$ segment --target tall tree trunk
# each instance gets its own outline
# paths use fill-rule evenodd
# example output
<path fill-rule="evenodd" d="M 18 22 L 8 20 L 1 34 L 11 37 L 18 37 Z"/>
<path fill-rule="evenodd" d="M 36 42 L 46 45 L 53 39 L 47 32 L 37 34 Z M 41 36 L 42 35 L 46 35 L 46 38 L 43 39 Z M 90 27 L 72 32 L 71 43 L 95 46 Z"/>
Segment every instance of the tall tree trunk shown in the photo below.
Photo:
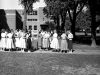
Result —
<path fill-rule="evenodd" d="M 71 31 L 74 37 L 75 37 L 75 20 L 73 20 L 71 27 Z"/>
<path fill-rule="evenodd" d="M 76 17 L 76 13 L 74 12 L 72 23 L 71 27 L 71 31 L 75 39 L 76 36 L 75 31 Z"/>
<path fill-rule="evenodd" d="M 65 28 L 66 17 L 66 13 L 63 15 L 61 15 L 61 22 L 62 20 L 61 26 L 61 30 L 64 30 Z"/>
<path fill-rule="evenodd" d="M 75 6 L 73 13 L 73 19 L 71 21 L 72 25 L 71 26 L 71 31 L 74 37 L 75 40 L 76 34 L 75 36 L 75 31 L 76 19 L 77 14 L 76 13 L 76 8 Z"/>
<path fill-rule="evenodd" d="M 27 30 L 26 29 L 26 25 L 27 17 L 26 7 L 24 5 L 24 18 L 23 29 Z"/>
<path fill-rule="evenodd" d="M 90 7 L 91 19 L 92 17 L 91 22 L 91 40 L 92 44 L 91 42 L 91 47 L 96 47 L 96 24 L 95 26 L 96 22 L 96 9 L 95 11 L 96 2 L 97 1 L 93 0 L 92 3 L 91 5 L 90 3 Z M 91 1 L 89 2 L 91 3 Z"/>
<path fill-rule="evenodd" d="M 91 14 L 92 19 L 91 22 L 91 42 L 92 40 L 91 46 L 94 47 L 96 46 L 96 24 L 95 26 L 96 22 L 96 17 L 95 19 L 96 15 L 95 12 L 93 11 L 91 11 L 95 13 L 92 13 Z"/>
<path fill-rule="evenodd" d="M 91 29 L 91 38 L 92 44 L 91 42 L 91 47 L 96 47 L 96 31 L 95 33 L 96 30 L 94 26 L 92 26 Z"/>
<path fill-rule="evenodd" d="M 62 23 L 61 28 L 62 30 L 66 29 L 64 28 L 65 26 L 65 18 Z"/>
<path fill-rule="evenodd" d="M 60 22 L 59 15 L 57 15 L 57 16 L 57 25 L 56 29 L 59 30 L 60 28 L 60 23 L 59 20 Z"/>

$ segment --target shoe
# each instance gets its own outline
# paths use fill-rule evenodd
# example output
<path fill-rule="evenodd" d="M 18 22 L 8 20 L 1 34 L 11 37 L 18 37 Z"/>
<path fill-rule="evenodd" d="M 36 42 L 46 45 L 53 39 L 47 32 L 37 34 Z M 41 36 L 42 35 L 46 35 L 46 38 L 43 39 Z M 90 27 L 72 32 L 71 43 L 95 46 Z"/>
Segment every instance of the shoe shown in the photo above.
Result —
<path fill-rule="evenodd" d="M 27 52 L 30 53 L 30 51 Z"/>
<path fill-rule="evenodd" d="M 24 52 L 22 49 L 21 52 Z"/>

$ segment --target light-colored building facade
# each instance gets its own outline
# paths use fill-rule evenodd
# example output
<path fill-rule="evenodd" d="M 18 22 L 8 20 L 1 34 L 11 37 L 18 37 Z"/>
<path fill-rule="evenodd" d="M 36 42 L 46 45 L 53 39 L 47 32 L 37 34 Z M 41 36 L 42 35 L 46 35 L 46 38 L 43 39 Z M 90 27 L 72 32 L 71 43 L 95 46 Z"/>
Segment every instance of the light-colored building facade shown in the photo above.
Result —
<path fill-rule="evenodd" d="M 41 30 L 41 25 L 45 23 L 47 21 L 48 21 L 50 20 L 46 18 L 43 12 L 43 7 L 39 7 L 41 8 L 35 9 L 31 12 L 29 13 L 27 13 L 27 17 L 26 28 L 28 29 L 37 30 Z M 24 10 L 17 10 L 22 17 L 22 21 L 24 21 L 24 12 L 23 14 Z"/>
<path fill-rule="evenodd" d="M 11 9 L 13 10 L 5 9 L 7 10 L 1 9 L 0 10 L 0 30 L 3 29 L 13 29 L 14 30 L 19 29 L 23 29 L 24 25 L 23 27 L 24 17 L 24 10 L 15 10 Z M 50 21 L 50 19 L 47 19 L 44 14 L 43 11 L 43 7 L 39 7 L 41 8 L 35 9 L 31 12 L 29 13 L 27 13 L 27 15 L 26 28 L 28 29 L 37 30 L 41 30 L 41 26 L 47 27 L 48 26 L 43 24 L 47 21 Z"/>

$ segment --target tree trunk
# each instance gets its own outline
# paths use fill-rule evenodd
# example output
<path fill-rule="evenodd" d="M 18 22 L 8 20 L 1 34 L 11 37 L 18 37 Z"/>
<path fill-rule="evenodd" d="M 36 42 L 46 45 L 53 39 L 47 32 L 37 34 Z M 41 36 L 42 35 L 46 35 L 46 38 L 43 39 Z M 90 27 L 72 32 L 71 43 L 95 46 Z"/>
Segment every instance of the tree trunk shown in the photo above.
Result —
<path fill-rule="evenodd" d="M 74 20 L 71 26 L 71 31 L 74 37 L 75 35 L 75 25 Z"/>
<path fill-rule="evenodd" d="M 76 18 L 77 14 L 76 13 L 76 8 L 74 8 L 73 15 L 73 20 L 71 21 L 72 25 L 71 26 L 71 31 L 74 37 L 75 40 L 76 35 L 75 34 L 75 30 Z"/>
<path fill-rule="evenodd" d="M 76 18 L 73 18 L 72 24 L 71 27 L 71 31 L 75 39 L 76 36 L 75 33 L 75 28 Z"/>
<path fill-rule="evenodd" d="M 95 26 L 96 22 L 96 10 L 95 9 L 96 5 L 96 1 L 94 0 L 92 0 L 92 4 L 90 0 L 90 6 L 89 4 L 90 8 L 91 20 L 91 40 L 92 44 L 91 42 L 91 47 L 96 47 L 96 31 L 95 33 L 96 29 L 96 24 Z"/>
<path fill-rule="evenodd" d="M 96 35 L 95 30 L 92 30 L 91 33 L 91 38 L 92 44 L 91 42 L 91 47 L 96 47 Z"/>
<path fill-rule="evenodd" d="M 56 29 L 59 30 L 60 29 L 60 25 L 59 20 L 60 22 L 59 15 L 57 15 L 57 25 Z"/>
<path fill-rule="evenodd" d="M 64 30 L 65 24 L 65 18 L 62 22 L 61 27 L 62 30 Z"/>
<path fill-rule="evenodd" d="M 27 17 L 26 8 L 24 6 L 24 18 L 23 29 L 27 30 L 26 29 L 26 25 Z"/>
<path fill-rule="evenodd" d="M 96 23 L 94 15 L 92 15 L 92 19 L 91 26 L 91 40 L 92 44 L 91 42 L 91 47 L 96 47 L 96 26 L 95 25 Z"/>

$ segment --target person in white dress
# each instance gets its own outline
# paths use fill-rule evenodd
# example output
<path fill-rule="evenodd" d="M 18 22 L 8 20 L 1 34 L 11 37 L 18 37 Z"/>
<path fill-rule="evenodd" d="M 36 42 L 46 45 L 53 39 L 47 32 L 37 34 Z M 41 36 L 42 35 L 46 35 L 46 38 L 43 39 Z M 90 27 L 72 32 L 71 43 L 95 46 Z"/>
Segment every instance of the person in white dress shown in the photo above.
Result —
<path fill-rule="evenodd" d="M 47 50 L 49 49 L 50 39 L 49 41 L 50 35 L 47 31 L 46 31 L 43 37 L 43 49 L 44 47 L 46 51 Z"/>
<path fill-rule="evenodd" d="M 11 30 L 9 30 L 7 36 L 7 43 L 6 48 L 9 49 L 10 52 L 12 48 L 14 48 L 13 35 L 13 33 L 11 33 Z"/>
<path fill-rule="evenodd" d="M 22 52 L 24 52 L 24 51 L 26 48 L 26 35 L 24 30 L 23 29 L 20 33 L 20 47 Z"/>
<path fill-rule="evenodd" d="M 58 37 L 57 39 L 58 35 L 56 31 L 57 30 L 54 30 L 53 39 L 52 39 L 50 47 L 56 50 L 60 49 L 59 48 L 59 46 Z"/>
<path fill-rule="evenodd" d="M 1 30 L 0 33 L 0 52 L 2 48 L 1 47 Z"/>
<path fill-rule="evenodd" d="M 17 29 L 15 32 L 15 36 L 14 34 L 15 38 L 15 46 L 17 50 L 20 48 L 20 40 L 19 31 Z"/>
<path fill-rule="evenodd" d="M 46 31 L 44 31 L 40 34 L 42 34 L 42 48 L 45 49 L 45 41 L 46 35 L 45 37 Z"/>
<path fill-rule="evenodd" d="M 1 45 L 0 43 L 2 51 L 4 51 L 6 47 L 6 33 L 4 29 L 2 29 L 1 34 L 1 43 L 0 41 Z"/>
<path fill-rule="evenodd" d="M 67 36 L 65 32 L 63 31 L 62 35 L 61 36 L 61 52 L 67 52 L 68 51 L 68 47 Z"/>

